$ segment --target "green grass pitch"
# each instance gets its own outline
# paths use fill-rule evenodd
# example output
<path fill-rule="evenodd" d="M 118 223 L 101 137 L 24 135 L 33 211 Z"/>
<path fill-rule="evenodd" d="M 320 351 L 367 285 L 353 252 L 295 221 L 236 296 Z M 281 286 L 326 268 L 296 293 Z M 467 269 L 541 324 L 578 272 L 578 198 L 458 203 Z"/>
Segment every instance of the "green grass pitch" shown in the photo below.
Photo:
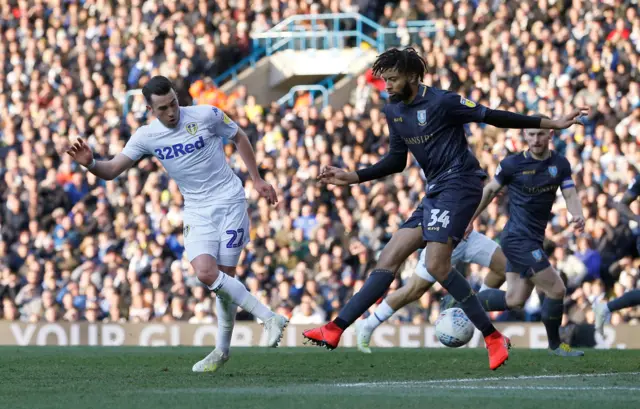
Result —
<path fill-rule="evenodd" d="M 344 409 L 410 408 L 469 409 L 486 408 L 497 409 L 558 407 L 564 409 L 639 408 L 640 401 L 640 351 L 610 350 L 588 350 L 585 357 L 568 359 L 549 356 L 544 350 L 514 349 L 506 366 L 494 372 L 488 370 L 486 351 L 479 349 L 375 349 L 373 355 L 365 355 L 349 348 L 330 351 L 313 347 L 272 349 L 250 348 L 232 348 L 232 358 L 222 372 L 211 374 L 193 374 L 190 367 L 209 352 L 209 348 L 173 347 L 169 348 L 117 347 L 0 347 L 0 408 L 121 409 L 199 408 L 304 409 L 337 408 Z"/>

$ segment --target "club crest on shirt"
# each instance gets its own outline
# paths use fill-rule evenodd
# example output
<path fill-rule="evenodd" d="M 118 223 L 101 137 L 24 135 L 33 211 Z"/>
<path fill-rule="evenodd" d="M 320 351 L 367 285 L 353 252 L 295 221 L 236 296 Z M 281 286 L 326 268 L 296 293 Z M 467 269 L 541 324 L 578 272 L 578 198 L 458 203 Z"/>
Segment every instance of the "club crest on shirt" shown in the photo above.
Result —
<path fill-rule="evenodd" d="M 539 262 L 540 261 L 542 260 L 542 251 L 538 249 L 536 250 L 535 250 L 531 253 L 535 260 Z"/>
<path fill-rule="evenodd" d="M 417 113 L 417 120 L 419 125 L 422 126 L 426 125 L 427 121 L 427 119 L 426 110 L 418 110 Z"/>
<path fill-rule="evenodd" d="M 195 135 L 198 129 L 198 126 L 196 122 L 192 122 L 187 124 L 186 124 L 185 128 L 188 133 L 192 135 Z"/>
<path fill-rule="evenodd" d="M 461 104 L 467 106 L 467 107 L 472 108 L 476 107 L 476 103 L 472 101 L 465 98 L 461 97 L 461 101 L 460 99 Z"/>
<path fill-rule="evenodd" d="M 183 235 L 185 239 L 188 235 L 190 231 L 191 230 L 190 225 L 186 225 L 184 226 L 184 230 Z"/>
<path fill-rule="evenodd" d="M 558 171 L 556 166 L 550 166 L 548 169 L 549 174 L 553 177 L 555 177 L 557 175 Z"/>

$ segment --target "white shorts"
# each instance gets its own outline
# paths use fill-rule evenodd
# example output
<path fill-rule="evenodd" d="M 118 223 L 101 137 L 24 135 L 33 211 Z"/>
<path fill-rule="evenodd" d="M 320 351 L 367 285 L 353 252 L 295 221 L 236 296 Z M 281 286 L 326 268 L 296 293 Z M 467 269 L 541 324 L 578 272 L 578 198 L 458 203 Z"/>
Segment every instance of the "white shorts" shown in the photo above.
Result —
<path fill-rule="evenodd" d="M 216 258 L 218 265 L 227 266 L 236 266 L 243 249 L 249 241 L 250 225 L 246 201 L 242 202 L 210 205 L 184 210 L 184 240 L 187 257 L 191 261 L 201 254 L 208 254 Z"/>
<path fill-rule="evenodd" d="M 460 262 L 479 264 L 484 267 L 489 267 L 494 253 L 499 246 L 497 243 L 486 236 L 474 230 L 470 234 L 466 240 L 461 241 L 452 253 L 452 257 L 451 264 L 454 265 Z M 421 278 L 432 283 L 436 283 L 436 279 L 429 274 L 426 267 L 427 261 L 427 253 L 426 248 L 421 251 L 416 269 L 416 274 Z"/>

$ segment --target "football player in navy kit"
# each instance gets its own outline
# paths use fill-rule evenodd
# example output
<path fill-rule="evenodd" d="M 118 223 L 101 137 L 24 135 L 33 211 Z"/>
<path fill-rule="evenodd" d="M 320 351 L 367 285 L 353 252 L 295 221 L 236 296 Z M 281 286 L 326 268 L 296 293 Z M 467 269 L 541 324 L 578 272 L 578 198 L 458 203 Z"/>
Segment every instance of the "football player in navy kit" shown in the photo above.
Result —
<path fill-rule="evenodd" d="M 571 167 L 567 159 L 548 147 L 554 131 L 543 129 L 525 129 L 524 134 L 529 150 L 509 156 L 500 162 L 493 180 L 486 185 L 481 202 L 471 222 L 483 211 L 504 186 L 508 186 L 509 208 L 509 219 L 501 235 L 501 246 L 507 259 L 506 273 L 507 281 L 507 292 L 490 288 L 477 295 L 486 311 L 502 311 L 507 309 L 523 307 L 535 286 L 545 294 L 542 306 L 542 320 L 547 332 L 550 353 L 559 356 L 583 356 L 584 352 L 574 350 L 567 344 L 561 342 L 559 332 L 564 310 L 563 302 L 566 292 L 565 286 L 557 271 L 552 267 L 542 247 L 546 229 L 558 189 L 562 191 L 576 231 L 581 233 L 585 223 L 582 212 L 582 207 L 572 177 Z M 443 309 L 458 305 L 448 295 L 442 304 Z M 540 116 L 543 120 L 549 117 Z"/>
<path fill-rule="evenodd" d="M 379 56 L 373 66 L 373 73 L 384 78 L 391 102 L 384 107 L 390 134 L 389 154 L 373 166 L 353 172 L 331 167 L 323 169 L 319 178 L 324 184 L 347 185 L 378 179 L 404 170 L 410 150 L 423 170 L 428 181 L 426 194 L 414 213 L 393 236 L 382 252 L 376 265 L 360 291 L 351 298 L 335 320 L 321 327 L 305 331 L 303 336 L 314 344 L 333 349 L 338 346 L 342 333 L 385 293 L 399 268 L 409 255 L 426 245 L 428 257 L 427 270 L 459 303 L 469 318 L 484 336 L 489 355 L 490 369 L 498 369 L 508 358 L 510 341 L 495 329 L 467 280 L 451 266 L 451 257 L 454 246 L 464 237 L 465 231 L 482 197 L 483 186 L 486 175 L 469 148 L 463 125 L 472 122 L 481 122 L 504 128 L 545 128 L 564 129 L 574 124 L 581 111 L 577 110 L 568 116 L 557 120 L 549 120 L 491 109 L 466 99 L 455 93 L 427 86 L 421 82 L 426 70 L 426 63 L 413 48 L 390 49 Z"/>

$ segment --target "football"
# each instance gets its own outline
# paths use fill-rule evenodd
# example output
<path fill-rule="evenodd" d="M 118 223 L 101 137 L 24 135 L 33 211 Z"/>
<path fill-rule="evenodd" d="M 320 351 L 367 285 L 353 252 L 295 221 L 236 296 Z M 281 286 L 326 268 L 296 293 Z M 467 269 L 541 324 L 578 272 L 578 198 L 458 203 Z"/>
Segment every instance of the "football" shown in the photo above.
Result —
<path fill-rule="evenodd" d="M 436 335 L 441 343 L 445 346 L 455 348 L 460 347 L 468 343 L 473 336 L 475 328 L 473 324 L 468 318 L 462 309 L 458 308 L 450 308 L 440 313 L 440 314 L 435 324 Z"/>

